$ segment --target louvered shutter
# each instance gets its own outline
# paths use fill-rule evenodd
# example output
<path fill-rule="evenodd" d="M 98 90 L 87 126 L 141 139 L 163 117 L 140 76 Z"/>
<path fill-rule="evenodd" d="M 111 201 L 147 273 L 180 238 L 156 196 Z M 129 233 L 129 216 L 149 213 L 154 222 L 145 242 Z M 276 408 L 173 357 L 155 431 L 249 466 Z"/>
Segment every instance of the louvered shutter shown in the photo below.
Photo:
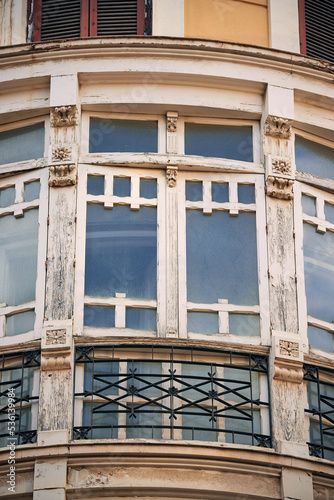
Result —
<path fill-rule="evenodd" d="M 137 14 L 137 0 L 97 0 L 97 36 L 112 35 L 121 35 L 128 36 L 137 35 L 137 25 L 138 21 Z"/>
<path fill-rule="evenodd" d="M 76 38 L 80 37 L 80 26 L 81 4 L 80 0 L 42 0 L 41 17 L 41 40 L 65 39 L 70 38 Z"/>
<path fill-rule="evenodd" d="M 306 54 L 309 56 L 318 58 L 333 62 L 334 62 L 334 4 L 333 0 L 305 0 L 305 16 L 306 38 Z"/>

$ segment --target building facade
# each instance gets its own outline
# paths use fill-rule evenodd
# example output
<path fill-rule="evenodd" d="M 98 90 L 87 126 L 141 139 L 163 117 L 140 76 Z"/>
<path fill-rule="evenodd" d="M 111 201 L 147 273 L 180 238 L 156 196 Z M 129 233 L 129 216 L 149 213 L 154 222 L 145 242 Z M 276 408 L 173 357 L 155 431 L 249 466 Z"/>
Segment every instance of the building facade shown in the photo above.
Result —
<path fill-rule="evenodd" d="M 0 496 L 5 499 L 57 500 L 114 498 L 265 499 L 329 500 L 334 498 L 334 240 L 334 173 L 333 6 L 328 2 L 288 0 L 27 0 L 3 0 L 0 4 L 0 438 Z"/>

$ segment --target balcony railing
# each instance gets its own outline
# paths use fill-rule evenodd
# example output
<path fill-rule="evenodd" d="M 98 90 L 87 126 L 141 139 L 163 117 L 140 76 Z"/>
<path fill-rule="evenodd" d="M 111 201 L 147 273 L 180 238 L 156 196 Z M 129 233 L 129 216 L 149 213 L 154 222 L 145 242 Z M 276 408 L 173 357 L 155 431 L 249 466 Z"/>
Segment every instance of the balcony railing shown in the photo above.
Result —
<path fill-rule="evenodd" d="M 270 412 L 268 368 L 268 357 L 261 355 L 209 349 L 162 346 L 99 345 L 95 346 L 78 346 L 76 352 L 75 405 L 73 439 L 103 439 L 138 438 L 198 440 L 205 441 L 246 444 L 267 447 L 272 447 Z"/>

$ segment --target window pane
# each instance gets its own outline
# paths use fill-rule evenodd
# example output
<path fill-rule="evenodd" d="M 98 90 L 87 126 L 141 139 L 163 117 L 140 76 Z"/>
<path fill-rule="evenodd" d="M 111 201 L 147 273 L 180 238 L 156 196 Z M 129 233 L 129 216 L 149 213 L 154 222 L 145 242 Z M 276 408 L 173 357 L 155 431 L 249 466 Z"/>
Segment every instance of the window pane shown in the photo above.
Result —
<path fill-rule="evenodd" d="M 6 319 L 6 336 L 12 336 L 20 334 L 26 333 L 34 329 L 35 317 L 35 311 L 28 311 L 26 312 L 20 313 L 9 316 Z"/>
<path fill-rule="evenodd" d="M 196 413 L 200 410 L 191 407 L 183 411 L 182 418 L 182 427 L 191 427 L 187 429 L 182 428 L 182 440 L 190 440 L 211 441 L 215 442 L 218 440 L 217 435 L 215 428 L 217 423 L 212 420 L 210 422 L 211 416 L 211 408 L 208 408 L 208 414 L 204 415 L 202 410 L 202 414 L 193 415 L 187 414 L 192 412 Z M 196 427 L 201 429 L 193 429 Z"/>
<path fill-rule="evenodd" d="M 334 296 L 334 234 L 328 231 L 324 234 L 317 233 L 315 226 L 304 223 L 304 257 L 305 285 L 307 300 L 307 311 L 312 317 L 326 321 L 330 323 L 334 321 L 334 312 L 333 308 Z"/>
<path fill-rule="evenodd" d="M 304 213 L 311 216 L 316 216 L 316 209 L 315 198 L 309 196 L 303 195 L 302 196 L 302 205 L 303 213 Z"/>
<path fill-rule="evenodd" d="M 297 170 L 323 177 L 331 179 L 334 179 L 334 149 L 330 148 L 296 135 L 295 140 L 295 158 Z"/>
<path fill-rule="evenodd" d="M 132 391 L 136 397 L 151 398 L 155 398 L 161 396 L 161 378 L 162 368 L 161 363 L 149 361 L 135 361 L 128 361 L 127 371 L 128 377 L 127 388 L 131 395 Z M 135 388 L 135 392 L 131 390 Z"/>
<path fill-rule="evenodd" d="M 0 217 L 0 301 L 10 306 L 23 304 L 31 301 L 35 299 L 35 288 L 37 272 L 37 255 L 38 233 L 38 208 L 24 212 L 24 217 L 16 218 L 12 215 Z"/>
<path fill-rule="evenodd" d="M 245 127 L 213 125 L 203 124 L 185 123 L 185 154 L 202 156 L 226 158 L 244 161 L 253 161 L 252 127 Z"/>
<path fill-rule="evenodd" d="M 90 130 L 89 153 L 108 152 L 157 152 L 158 140 L 158 121 L 120 120 L 117 119 L 111 120 L 95 118 L 90 118 Z"/>
<path fill-rule="evenodd" d="M 96 428 L 91 430 L 88 434 L 88 439 L 117 439 L 119 430 L 112 427 L 118 425 L 117 414 L 118 406 L 113 404 L 108 404 L 101 408 L 101 406 L 106 401 L 102 401 L 99 403 L 83 402 L 83 415 L 82 426 L 89 426 L 104 427 L 102 428 Z"/>
<path fill-rule="evenodd" d="M 87 193 L 93 195 L 103 195 L 104 193 L 104 176 L 93 176 L 89 175 L 87 178 Z"/>
<path fill-rule="evenodd" d="M 156 180 L 142 179 L 140 181 L 140 197 L 142 197 L 148 199 L 152 199 L 157 198 L 157 182 Z"/>
<path fill-rule="evenodd" d="M 229 191 L 228 184 L 226 183 L 212 183 L 212 201 L 215 202 L 221 203 L 228 202 L 229 200 Z"/>
<path fill-rule="evenodd" d="M 218 334 L 218 314 L 209 312 L 188 312 L 187 318 L 188 328 L 189 332 L 197 333 L 210 334 Z"/>
<path fill-rule="evenodd" d="M 193 182 L 187 181 L 186 184 L 186 200 L 189 201 L 202 201 L 203 197 L 202 192 L 202 182 Z"/>
<path fill-rule="evenodd" d="M 257 440 L 255 438 L 252 444 L 252 436 L 237 434 L 237 432 L 252 433 L 252 429 L 251 412 L 248 410 L 242 410 L 250 416 L 249 421 L 244 414 L 242 414 L 237 410 L 226 410 L 225 414 L 227 418 L 225 420 L 225 429 L 236 432 L 233 435 L 232 432 L 226 434 L 225 438 L 227 443 L 248 444 L 248 445 L 257 444 Z M 260 411 L 253 411 L 253 434 L 261 434 L 260 427 Z"/>
<path fill-rule="evenodd" d="M 216 371 L 215 367 L 205 364 L 182 364 L 182 384 L 179 393 L 182 397 L 189 401 L 195 402 L 204 398 L 207 397 L 209 402 L 211 402 L 211 398 L 207 393 L 212 390 L 217 390 L 216 384 L 211 382 L 209 379 L 209 374 L 214 375 Z"/>
<path fill-rule="evenodd" d="M 226 367 L 224 370 L 224 385 L 226 393 L 223 398 L 227 401 L 231 401 L 241 403 L 248 403 L 247 399 L 255 400 L 260 398 L 259 373 L 252 371 Z"/>
<path fill-rule="evenodd" d="M 126 327 L 129 328 L 139 330 L 156 330 L 156 310 L 150 309 L 144 309 L 126 308 Z"/>
<path fill-rule="evenodd" d="M 215 303 L 220 299 L 228 299 L 229 303 L 237 304 L 252 305 L 258 304 L 257 252 L 256 247 L 256 229 L 254 213 L 241 213 L 236 217 L 232 217 L 226 212 L 213 212 L 211 216 L 203 215 L 203 211 L 189 210 L 187 214 L 187 279 L 188 301 L 200 303 Z"/>
<path fill-rule="evenodd" d="M 134 405 L 134 415 L 136 415 L 136 418 L 129 413 L 127 413 L 126 418 L 126 426 L 134 426 L 126 428 L 126 437 L 129 438 L 162 439 L 162 428 L 154 428 L 154 426 L 162 426 L 162 414 L 157 412 L 158 408 L 155 406 L 146 405 L 145 408 L 141 408 L 136 411 L 136 409 L 139 406 Z"/>
<path fill-rule="evenodd" d="M 129 178 L 116 178 L 115 176 L 114 180 L 113 189 L 113 194 L 116 196 L 122 197 L 126 197 L 130 196 L 131 192 L 131 179 Z"/>
<path fill-rule="evenodd" d="M 39 181 L 35 181 L 30 183 L 25 183 L 24 188 L 24 201 L 27 202 L 35 200 L 35 199 L 39 199 L 40 187 L 40 183 Z"/>
<path fill-rule="evenodd" d="M 84 306 L 84 325 L 86 326 L 100 328 L 110 328 L 115 327 L 115 309 L 111 307 L 99 306 Z"/>
<path fill-rule="evenodd" d="M 334 224 L 334 205 L 327 203 L 325 203 L 325 217 L 327 221 L 333 224 Z"/>
<path fill-rule="evenodd" d="M 0 164 L 5 164 L 44 157 L 44 123 L 31 126 L 12 130 L 0 133 Z"/>
<path fill-rule="evenodd" d="M 234 335 L 249 336 L 256 336 L 260 335 L 260 317 L 257 315 L 237 314 L 229 314 L 229 333 Z"/>
<path fill-rule="evenodd" d="M 15 187 L 9 187 L 0 190 L 0 208 L 3 208 L 14 204 L 15 200 Z"/>
<path fill-rule="evenodd" d="M 95 359 L 94 363 L 88 363 L 84 365 L 84 391 L 85 391 L 108 395 L 118 395 L 118 388 L 113 384 L 117 384 L 118 380 L 119 365 L 118 361 L 100 361 Z M 93 371 L 94 373 L 94 380 L 93 377 Z"/>
<path fill-rule="evenodd" d="M 308 336 L 309 344 L 314 347 L 322 350 L 327 352 L 334 353 L 334 334 L 326 330 L 310 325 L 308 327 Z"/>
<path fill-rule="evenodd" d="M 255 203 L 255 185 L 238 184 L 238 201 L 239 203 L 248 204 Z"/>
<path fill-rule="evenodd" d="M 138 211 L 133 211 L 127 206 L 115 206 L 112 210 L 104 209 L 103 205 L 92 204 L 87 206 L 86 272 L 85 281 L 85 294 L 91 296 L 111 297 L 118 293 L 126 293 L 128 297 L 144 299 L 156 299 L 157 238 L 157 216 L 155 207 L 143 207 Z"/>

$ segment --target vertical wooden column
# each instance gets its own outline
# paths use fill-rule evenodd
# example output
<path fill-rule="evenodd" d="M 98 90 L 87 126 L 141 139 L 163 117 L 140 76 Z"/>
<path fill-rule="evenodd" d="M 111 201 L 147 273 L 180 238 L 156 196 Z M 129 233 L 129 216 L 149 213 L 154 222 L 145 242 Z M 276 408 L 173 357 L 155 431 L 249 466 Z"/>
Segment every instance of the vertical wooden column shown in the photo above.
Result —
<path fill-rule="evenodd" d="M 42 341 L 42 349 L 39 426 L 38 440 L 40 444 L 67 443 L 72 420 L 73 378 L 72 327 L 74 292 L 75 242 L 77 163 L 78 123 L 78 90 L 77 75 L 53 76 L 51 82 L 50 100 L 51 104 L 49 160 L 49 212 L 46 291 L 45 314 Z"/>
<path fill-rule="evenodd" d="M 305 398 L 303 382 L 303 357 L 302 342 L 299 334 L 297 302 L 293 202 L 294 171 L 293 154 L 293 144 L 291 140 L 291 126 L 294 108 L 293 90 L 269 85 L 267 91 L 265 112 L 263 122 L 263 148 L 266 173 L 266 197 L 268 245 L 268 269 L 271 331 L 272 340 L 271 361 L 271 391 L 273 434 L 275 446 L 279 452 L 300 456 L 308 456 L 305 431 Z"/>

